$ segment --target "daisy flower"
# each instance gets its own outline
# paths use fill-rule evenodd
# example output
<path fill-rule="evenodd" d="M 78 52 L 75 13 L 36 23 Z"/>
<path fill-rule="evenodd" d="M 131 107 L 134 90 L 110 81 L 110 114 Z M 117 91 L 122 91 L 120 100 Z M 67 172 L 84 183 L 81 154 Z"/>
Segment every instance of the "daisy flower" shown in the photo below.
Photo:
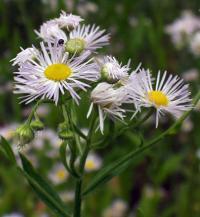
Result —
<path fill-rule="evenodd" d="M 97 26 L 93 25 L 81 25 L 83 26 L 79 26 L 71 32 L 70 31 L 69 39 L 66 43 L 65 45 L 66 47 L 66 51 L 67 51 L 71 53 L 80 53 L 84 50 L 86 50 L 95 51 L 95 50 L 104 46 L 108 44 L 109 39 L 109 35 L 107 34 L 105 34 L 105 30 L 99 30 L 101 29 Z"/>
<path fill-rule="evenodd" d="M 35 48 L 25 48 L 27 49 L 20 48 L 21 50 L 22 51 L 18 53 L 16 57 L 11 60 L 13 63 L 13 65 L 19 65 L 24 63 L 30 59 L 32 59 L 36 58 L 36 57 L 39 53 L 39 51 Z"/>
<path fill-rule="evenodd" d="M 59 26 L 61 28 L 73 29 L 77 27 L 79 24 L 79 23 L 83 21 L 83 19 L 79 16 L 71 14 L 67 14 L 66 12 L 62 11 L 59 18 L 55 19 L 55 21 Z"/>
<path fill-rule="evenodd" d="M 85 166 L 85 170 L 88 172 L 96 171 L 97 170 L 101 168 L 102 164 L 102 160 L 98 155 L 94 153 L 90 153 L 87 158 Z"/>
<path fill-rule="evenodd" d="M 200 57 L 200 31 L 196 32 L 193 36 L 190 41 L 190 49 L 193 54 L 198 57 L 199 55 Z"/>
<path fill-rule="evenodd" d="M 99 127 L 101 132 L 103 133 L 104 125 L 104 121 L 107 115 L 112 119 L 124 120 L 125 114 L 126 110 L 121 108 L 122 104 L 126 102 L 128 98 L 127 90 L 126 92 L 124 88 L 113 89 L 113 85 L 103 82 L 99 83 L 91 93 L 91 104 L 87 115 L 87 119 L 89 117 L 91 113 L 94 106 L 94 105 L 97 106 L 99 115 Z"/>
<path fill-rule="evenodd" d="M 50 170 L 49 177 L 53 183 L 58 184 L 60 184 L 66 181 L 66 180 L 69 176 L 69 175 L 65 168 L 62 164 L 55 164 L 51 171 Z"/>
<path fill-rule="evenodd" d="M 200 29 L 200 18 L 196 16 L 189 11 L 184 11 L 181 16 L 181 17 L 177 19 L 171 24 L 167 26 L 165 30 L 171 37 L 174 44 L 179 47 L 183 45 L 188 37 L 190 36 L 196 31 Z"/>
<path fill-rule="evenodd" d="M 153 87 L 153 83 L 154 79 L 151 76 L 149 70 L 142 69 L 140 72 L 135 74 L 131 84 L 129 85 L 128 90 L 129 88 L 129 93 L 135 103 L 136 101 L 139 106 L 138 110 L 142 107 L 154 107 L 156 110 L 156 128 L 158 125 L 159 117 L 166 112 L 170 113 L 177 118 L 180 117 L 183 112 L 186 111 L 192 107 L 190 97 L 190 93 L 188 89 L 188 85 L 184 84 L 183 80 L 176 76 L 171 75 L 167 76 L 166 70 L 163 75 L 159 72 L 157 76 L 155 88 Z"/>
<path fill-rule="evenodd" d="M 67 37 L 64 31 L 60 28 L 58 23 L 54 20 L 49 20 L 51 21 L 48 21 L 44 23 L 40 26 L 40 30 L 39 31 L 35 30 L 35 33 L 41 38 L 45 41 L 49 41 L 53 43 L 56 41 L 60 40 L 58 39 L 63 39 L 65 42 L 67 39 Z"/>
<path fill-rule="evenodd" d="M 101 78 L 109 83 L 115 83 L 120 80 L 128 77 L 128 71 L 130 70 L 129 65 L 130 67 L 130 61 L 125 65 L 123 67 L 122 63 L 119 63 L 115 57 L 110 56 L 106 56 L 104 57 L 96 60 L 97 64 L 98 70 L 100 73 Z"/>
<path fill-rule="evenodd" d="M 94 66 L 96 64 L 91 63 L 92 59 L 88 60 L 89 52 L 86 52 L 80 56 L 75 58 L 69 58 L 68 52 L 67 54 L 62 46 L 58 47 L 54 44 L 48 43 L 46 48 L 43 42 L 41 42 L 41 50 L 34 60 L 30 58 L 29 60 L 20 66 L 16 73 L 15 79 L 16 83 L 15 88 L 15 93 L 20 94 L 24 94 L 22 103 L 23 102 L 29 103 L 37 98 L 48 99 L 52 99 L 57 105 L 60 93 L 64 95 L 66 90 L 76 102 L 77 104 L 80 98 L 76 91 L 77 89 L 86 91 L 86 88 L 90 87 L 88 83 L 96 81 L 97 77 L 97 73 Z"/>

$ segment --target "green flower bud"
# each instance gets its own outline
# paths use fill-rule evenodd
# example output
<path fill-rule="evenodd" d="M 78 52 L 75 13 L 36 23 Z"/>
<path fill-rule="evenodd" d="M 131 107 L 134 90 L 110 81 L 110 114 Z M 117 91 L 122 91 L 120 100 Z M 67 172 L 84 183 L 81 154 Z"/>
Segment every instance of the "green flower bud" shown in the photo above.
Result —
<path fill-rule="evenodd" d="M 18 128 L 17 127 L 16 134 L 18 137 L 20 142 L 20 146 L 21 144 L 22 146 L 26 144 L 31 142 L 34 138 L 34 133 L 32 129 L 29 124 L 25 124 L 23 125 Z"/>
<path fill-rule="evenodd" d="M 58 127 L 58 132 L 59 138 L 66 140 L 64 139 L 71 139 L 73 136 L 73 134 L 69 128 L 68 124 L 66 123 L 68 122 L 62 122 L 64 123 L 60 123 Z"/>
<path fill-rule="evenodd" d="M 65 130 L 61 131 L 58 133 L 60 139 L 67 140 L 73 138 L 73 133 L 69 130 L 63 131 Z"/>
<path fill-rule="evenodd" d="M 44 126 L 43 121 L 42 123 L 39 119 L 35 119 L 37 120 L 32 121 L 30 125 L 31 126 L 33 130 L 38 131 L 45 129 L 44 128 Z"/>
<path fill-rule="evenodd" d="M 83 39 L 75 38 L 76 39 L 71 39 L 66 42 L 65 44 L 65 48 L 66 52 L 70 52 L 68 53 L 73 54 L 75 53 L 79 54 L 84 50 L 85 46 L 85 41 Z"/>
<path fill-rule="evenodd" d="M 63 122 L 59 124 L 58 129 L 59 132 L 64 130 L 68 129 L 68 125 L 67 122 Z"/>
<path fill-rule="evenodd" d="M 109 67 L 106 63 L 101 69 L 100 74 L 101 72 L 101 78 L 102 80 L 107 82 L 111 84 L 113 84 L 117 82 L 119 80 L 117 78 L 115 79 L 109 75 L 109 68 L 107 67 Z"/>

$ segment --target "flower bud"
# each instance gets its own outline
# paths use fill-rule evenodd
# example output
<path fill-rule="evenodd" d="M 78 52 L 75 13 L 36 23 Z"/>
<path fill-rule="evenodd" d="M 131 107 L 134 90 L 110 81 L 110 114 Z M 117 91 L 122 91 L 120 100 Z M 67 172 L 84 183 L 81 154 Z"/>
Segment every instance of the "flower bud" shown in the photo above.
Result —
<path fill-rule="evenodd" d="M 65 131 L 58 132 L 60 133 L 58 134 L 60 139 L 67 140 L 73 138 L 73 133 L 69 130 Z"/>
<path fill-rule="evenodd" d="M 22 146 L 26 144 L 31 142 L 34 138 L 34 133 L 32 129 L 29 124 L 23 124 L 25 125 L 21 125 L 18 129 L 17 127 L 16 133 L 19 139 L 20 143 L 21 146 L 22 144 Z"/>
<path fill-rule="evenodd" d="M 62 122 L 64 123 L 60 123 L 58 127 L 58 134 L 60 139 L 65 139 L 63 140 L 71 139 L 73 136 L 73 134 L 69 128 L 68 124 L 66 123 L 68 122 Z"/>
<path fill-rule="evenodd" d="M 112 68 L 112 64 L 110 63 L 108 63 L 102 66 L 104 67 L 101 68 L 101 72 L 100 70 L 102 80 L 107 82 L 111 84 L 116 83 L 119 79 L 117 77 L 111 76 L 110 70 L 111 72 Z"/>
<path fill-rule="evenodd" d="M 44 125 L 43 122 L 42 122 L 38 119 L 34 119 L 36 120 L 32 121 L 30 125 L 33 130 L 38 131 L 43 130 L 44 129 Z"/>
<path fill-rule="evenodd" d="M 81 39 L 75 38 L 76 39 L 71 39 L 66 42 L 65 44 L 65 48 L 66 52 L 70 52 L 68 53 L 73 54 L 75 53 L 79 54 L 84 50 L 85 46 L 85 41 Z"/>

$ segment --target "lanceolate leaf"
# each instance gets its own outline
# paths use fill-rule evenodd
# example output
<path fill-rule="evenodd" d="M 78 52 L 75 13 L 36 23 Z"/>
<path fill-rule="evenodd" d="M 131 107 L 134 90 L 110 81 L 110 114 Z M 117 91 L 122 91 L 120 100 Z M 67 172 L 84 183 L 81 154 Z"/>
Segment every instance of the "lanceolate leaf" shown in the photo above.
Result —
<path fill-rule="evenodd" d="M 40 198 L 43 202 L 47 204 L 48 207 L 52 209 L 56 214 L 56 216 L 63 217 L 65 217 L 70 216 L 70 212 L 63 203 L 57 193 L 46 180 L 43 179 L 35 170 L 31 164 L 26 158 L 24 155 L 20 154 L 21 159 L 23 167 L 24 170 L 21 170 L 24 175 L 27 179 L 29 183 L 35 192 Z"/>
<path fill-rule="evenodd" d="M 10 145 L 4 137 L 0 136 L 0 149 L 1 147 L 4 153 L 5 153 L 7 158 L 14 164 L 16 164 L 16 161 L 15 156 L 12 150 Z"/>
<path fill-rule="evenodd" d="M 118 175 L 128 167 L 133 161 L 136 156 L 142 153 L 146 150 L 150 148 L 164 136 L 168 134 L 168 131 L 165 131 L 165 134 L 162 134 L 154 139 L 151 140 L 144 145 L 139 147 L 139 148 L 131 152 L 107 166 L 102 169 L 91 182 L 87 187 L 83 193 L 83 197 L 84 196 L 93 191 L 98 187 L 112 179 L 113 177 Z"/>

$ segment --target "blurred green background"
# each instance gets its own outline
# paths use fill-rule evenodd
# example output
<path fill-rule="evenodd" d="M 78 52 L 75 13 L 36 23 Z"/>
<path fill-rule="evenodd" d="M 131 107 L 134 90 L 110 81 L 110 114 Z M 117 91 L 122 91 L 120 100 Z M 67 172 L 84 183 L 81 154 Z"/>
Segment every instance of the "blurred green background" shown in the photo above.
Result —
<path fill-rule="evenodd" d="M 28 47 L 39 42 L 33 30 L 38 29 L 42 22 L 52 18 L 58 17 L 61 10 L 74 13 L 83 17 L 86 23 L 96 23 L 111 33 L 110 46 L 100 52 L 114 55 L 125 64 L 131 57 L 133 69 L 141 62 L 145 68 L 149 68 L 155 73 L 159 70 L 164 70 L 182 75 L 185 71 L 195 68 L 199 74 L 200 66 L 200 58 L 194 57 L 187 49 L 177 50 L 164 30 L 166 26 L 180 16 L 183 10 L 188 10 L 200 17 L 200 0 L 194 0 L 98 0 L 94 1 L 78 0 L 0 0 L 0 124 L 1 132 L 13 123 L 21 123 L 27 115 L 30 106 L 20 105 L 16 95 L 12 94 L 13 78 L 14 69 L 9 61 L 20 51 L 19 47 Z M 129 217 L 200 217 L 200 116 L 198 112 L 194 112 L 191 116 L 173 136 L 162 141 L 152 150 L 140 157 L 119 177 L 114 179 L 103 188 L 98 190 L 94 194 L 87 197 L 85 205 L 85 216 L 90 217 Z M 0 153 L 0 216 L 11 213 L 20 213 L 26 217 L 54 216 L 50 211 L 40 202 L 21 176 Z M 137 132 L 133 133 L 127 132 L 118 139 L 116 143 L 99 152 L 105 163 L 113 160 L 133 149 L 137 143 Z M 38 167 L 41 174 L 48 176 L 48 171 L 56 159 L 52 160 L 49 166 L 49 156 L 45 155 L 48 143 L 45 139 L 45 148 L 31 153 L 33 157 L 37 157 L 39 163 Z M 46 125 L 54 131 L 60 120 L 55 108 L 49 107 L 47 117 L 43 117 Z M 146 139 L 168 127 L 172 120 L 162 122 L 160 127 L 156 130 L 151 122 L 141 129 Z M 66 191 L 70 192 L 73 186 L 70 180 L 67 184 L 62 184 L 57 187 L 60 192 Z M 113 207 L 113 202 L 117 199 L 124 202 L 120 205 L 126 210 L 119 216 L 120 211 Z M 199 78 L 189 83 L 193 96 L 199 87 Z M 80 113 L 81 126 L 85 127 L 84 119 Z M 54 152 L 59 151 L 53 145 Z M 109 213 L 108 208 L 115 210 Z M 88 178 L 92 178 L 92 173 Z"/>

